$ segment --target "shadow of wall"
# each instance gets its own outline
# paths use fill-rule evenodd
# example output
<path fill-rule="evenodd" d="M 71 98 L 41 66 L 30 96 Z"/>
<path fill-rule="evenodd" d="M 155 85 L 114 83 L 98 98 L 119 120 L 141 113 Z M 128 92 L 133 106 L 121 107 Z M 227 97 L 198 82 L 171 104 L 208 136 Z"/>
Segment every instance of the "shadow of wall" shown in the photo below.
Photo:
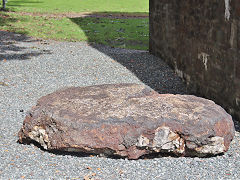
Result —
<path fill-rule="evenodd" d="M 187 94 L 185 86 L 181 79 L 171 70 L 167 64 L 160 59 L 152 55 L 150 55 L 148 51 L 142 50 L 129 50 L 118 48 L 113 48 L 113 46 L 122 47 L 131 47 L 132 44 L 139 47 L 148 45 L 149 38 L 147 36 L 146 41 L 139 43 L 138 39 L 142 32 L 138 33 L 134 32 L 134 28 L 132 29 L 132 33 L 126 32 L 126 26 L 130 26 L 133 24 L 129 23 L 124 25 L 124 18 L 133 18 L 144 19 L 144 17 L 136 17 L 116 16 L 104 17 L 106 18 L 110 18 L 109 24 L 105 23 L 104 19 L 100 16 L 96 16 L 96 14 L 90 14 L 84 17 L 72 18 L 70 17 L 71 21 L 78 25 L 82 29 L 83 29 L 90 45 L 99 51 L 105 54 L 113 59 L 125 67 L 129 70 L 144 83 L 153 89 L 161 93 Z M 112 40 L 114 38 L 106 39 L 104 35 L 112 32 L 110 31 L 118 31 L 119 36 Z M 95 43 L 96 39 L 102 39 L 102 44 L 105 44 L 104 41 L 111 41 L 112 47 L 104 45 L 100 45 Z M 130 34 L 129 35 L 128 39 L 122 39 L 124 33 Z M 86 29 L 86 24 L 91 24 L 92 26 L 91 30 Z M 139 26 L 139 29 L 144 28 L 148 28 L 148 23 L 147 26 Z"/>

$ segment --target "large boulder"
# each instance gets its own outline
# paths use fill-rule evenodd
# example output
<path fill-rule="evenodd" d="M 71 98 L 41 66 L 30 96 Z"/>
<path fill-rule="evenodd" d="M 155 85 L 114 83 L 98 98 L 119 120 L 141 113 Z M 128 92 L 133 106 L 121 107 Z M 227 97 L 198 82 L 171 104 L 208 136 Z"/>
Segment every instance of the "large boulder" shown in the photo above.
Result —
<path fill-rule="evenodd" d="M 131 159 L 136 159 L 143 155 L 159 152 L 165 152 L 174 154 L 178 156 L 202 156 L 219 154 L 227 151 L 234 136 L 234 125 L 231 116 L 226 113 L 224 109 L 217 105 L 212 101 L 190 95 L 159 94 L 151 89 L 142 85 L 132 84 L 117 84 L 113 85 L 101 85 L 85 87 L 73 87 L 60 90 L 39 99 L 37 103 L 28 114 L 19 133 L 19 141 L 22 143 L 33 141 L 37 141 L 44 149 L 51 150 L 58 150 L 74 152 L 83 152 L 110 155 L 117 155 Z"/>

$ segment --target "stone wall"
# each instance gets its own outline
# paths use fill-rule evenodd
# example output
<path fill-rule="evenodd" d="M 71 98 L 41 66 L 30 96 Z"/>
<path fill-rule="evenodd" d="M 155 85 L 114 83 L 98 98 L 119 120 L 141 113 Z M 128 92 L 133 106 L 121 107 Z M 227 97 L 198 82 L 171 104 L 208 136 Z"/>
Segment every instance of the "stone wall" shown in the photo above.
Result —
<path fill-rule="evenodd" d="M 195 94 L 214 100 L 218 104 L 219 104 L 238 119 L 240 119 L 240 34 L 240 0 L 150 0 L 150 52 L 164 59 L 171 67 L 175 69 L 176 73 L 183 78 L 186 82 L 190 91 Z"/>

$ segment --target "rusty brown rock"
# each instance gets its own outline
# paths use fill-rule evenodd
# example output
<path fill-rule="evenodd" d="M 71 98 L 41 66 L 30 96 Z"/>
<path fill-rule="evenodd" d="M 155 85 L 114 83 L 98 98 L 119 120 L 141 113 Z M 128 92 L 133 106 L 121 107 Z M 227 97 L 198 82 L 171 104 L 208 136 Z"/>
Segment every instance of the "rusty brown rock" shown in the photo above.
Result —
<path fill-rule="evenodd" d="M 132 84 L 116 84 L 114 85 L 103 85 L 84 87 L 73 87 L 57 91 L 39 99 L 36 106 L 34 106 L 25 119 L 22 127 L 19 133 L 19 141 L 22 143 L 34 140 L 41 144 L 44 149 L 51 150 L 58 150 L 74 152 L 85 152 L 109 155 L 117 155 L 131 159 L 136 159 L 143 155 L 159 152 L 168 152 L 180 156 L 202 156 L 219 154 L 227 151 L 234 136 L 234 125 L 231 116 L 226 113 L 224 109 L 217 105 L 212 101 L 190 95 L 159 94 L 149 88 L 142 85 Z"/>

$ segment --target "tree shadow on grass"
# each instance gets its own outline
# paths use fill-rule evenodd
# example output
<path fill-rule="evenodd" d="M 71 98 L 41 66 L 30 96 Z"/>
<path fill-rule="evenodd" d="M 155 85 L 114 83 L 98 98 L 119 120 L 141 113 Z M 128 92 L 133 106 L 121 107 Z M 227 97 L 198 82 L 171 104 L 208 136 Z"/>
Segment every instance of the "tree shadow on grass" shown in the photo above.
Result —
<path fill-rule="evenodd" d="M 32 48 L 34 47 L 28 47 L 22 44 L 23 43 L 32 42 L 36 42 L 39 40 L 35 40 L 25 35 L 23 35 L 27 33 L 21 30 L 16 31 L 22 34 L 18 34 L 11 32 L 3 30 L 1 28 L 2 26 L 3 28 L 6 26 L 11 27 L 11 23 L 15 22 L 18 20 L 14 18 L 11 18 L 9 15 L 2 13 L 0 15 L 0 61 L 11 60 L 25 60 L 29 59 L 34 56 L 37 56 L 43 54 L 49 54 L 52 52 L 45 50 L 37 50 Z M 12 27 L 12 31 L 15 31 L 14 27 Z"/>
<path fill-rule="evenodd" d="M 95 14 L 90 14 L 84 17 L 68 18 L 82 29 L 87 37 L 88 41 L 92 47 L 105 54 L 113 59 L 125 67 L 133 73 L 140 80 L 147 85 L 160 93 L 187 94 L 186 86 L 182 81 L 167 64 L 160 59 L 152 55 L 150 55 L 148 51 L 147 52 L 149 39 L 148 34 L 148 18 L 142 18 L 123 16 L 114 16 L 114 14 L 121 14 L 120 12 L 118 13 L 114 12 L 111 17 L 97 17 L 93 15 Z M 139 50 L 131 50 L 121 49 L 125 47 L 135 49 L 141 49 Z M 119 48 L 112 48 L 114 47 L 121 47 Z"/>
<path fill-rule="evenodd" d="M 84 32 L 88 39 L 88 42 L 95 42 L 107 45 L 111 44 L 111 46 L 116 47 L 136 49 L 148 49 L 148 35 L 149 37 L 148 28 L 148 18 L 141 17 L 137 18 L 132 13 L 124 16 L 119 13 L 113 12 L 115 13 L 109 13 L 112 15 L 101 13 L 88 14 L 83 17 L 68 18 L 73 22 L 78 25 Z M 129 15 L 132 18 L 128 18 Z"/>

